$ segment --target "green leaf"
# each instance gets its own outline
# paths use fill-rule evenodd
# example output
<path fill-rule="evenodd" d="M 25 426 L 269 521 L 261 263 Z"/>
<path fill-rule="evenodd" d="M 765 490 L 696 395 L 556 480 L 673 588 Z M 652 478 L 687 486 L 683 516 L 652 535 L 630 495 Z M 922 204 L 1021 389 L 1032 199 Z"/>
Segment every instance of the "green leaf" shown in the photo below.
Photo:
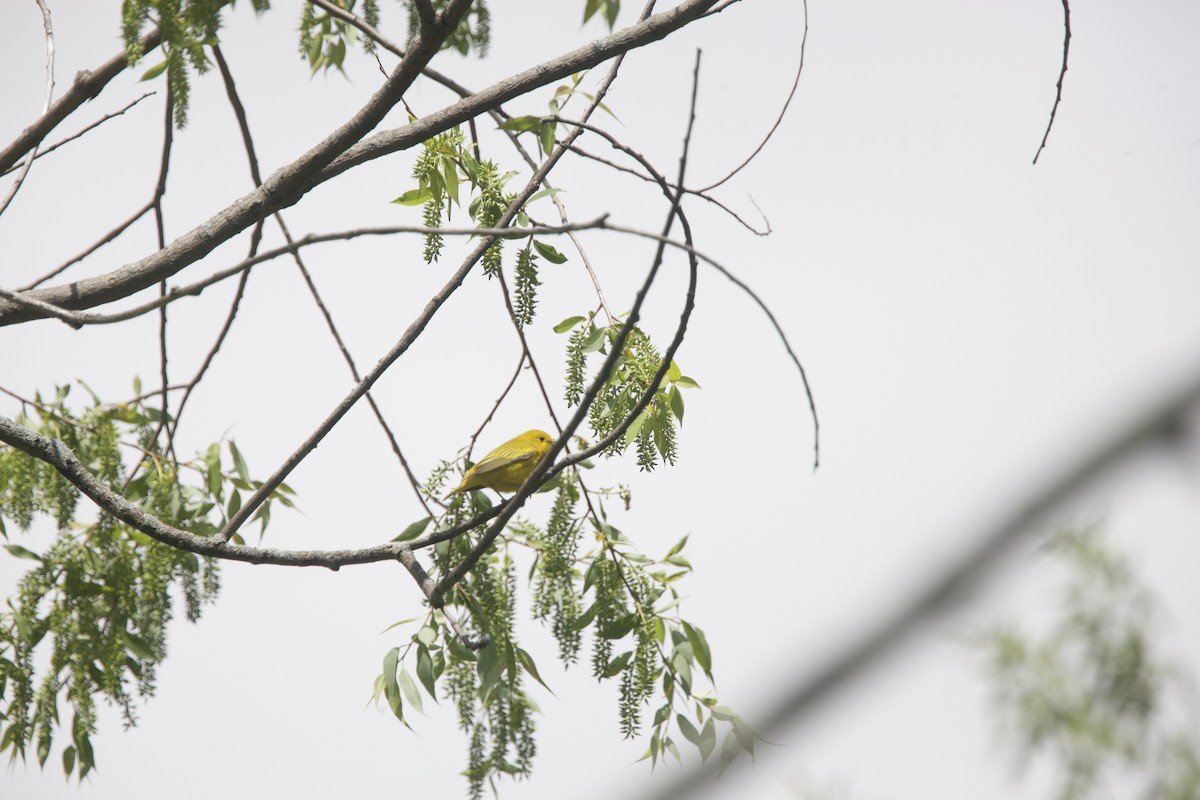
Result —
<path fill-rule="evenodd" d="M 567 257 L 559 252 L 553 247 L 538 240 L 534 239 L 533 244 L 538 253 L 544 257 L 548 261 L 555 264 L 561 264 L 567 262 Z"/>
<path fill-rule="evenodd" d="M 150 661 L 155 661 L 155 655 L 149 644 L 143 639 L 130 631 L 126 630 L 123 636 L 126 650 L 139 660 Z"/>
<path fill-rule="evenodd" d="M 677 386 L 672 385 L 668 393 L 669 399 L 670 407 L 677 420 L 682 424 L 684 415 L 684 403 L 682 395 Z"/>
<path fill-rule="evenodd" d="M 437 640 L 437 630 L 429 625 L 425 625 L 416 633 L 414 638 L 420 643 L 428 647 L 432 645 Z"/>
<path fill-rule="evenodd" d="M 701 731 L 701 738 L 698 744 L 700 751 L 702 761 L 706 761 L 715 749 L 716 745 L 716 734 L 714 722 L 711 715 Z"/>
<path fill-rule="evenodd" d="M 726 735 L 722 745 L 721 762 L 721 773 L 736 758 L 740 750 L 735 732 L 731 730 Z"/>
<path fill-rule="evenodd" d="M 401 533 L 391 540 L 394 542 L 406 542 L 415 539 L 421 535 L 431 522 L 433 517 L 427 517 L 412 523 L 405 528 Z"/>
<path fill-rule="evenodd" d="M 583 342 L 581 349 L 582 353 L 588 353 L 600 350 L 604 343 L 605 339 L 605 328 L 595 328 Z"/>
<path fill-rule="evenodd" d="M 206 475 L 208 488 L 211 494 L 220 499 L 222 494 L 221 458 L 219 443 L 214 442 L 209 447 L 206 454 Z"/>
<path fill-rule="evenodd" d="M 16 557 L 31 560 L 42 561 L 42 556 L 18 544 L 9 544 L 4 546 L 10 554 Z"/>
<path fill-rule="evenodd" d="M 713 680 L 711 672 L 712 666 L 711 651 L 703 631 L 683 621 L 682 624 L 696 659 L 704 671 L 710 682 Z"/>
<path fill-rule="evenodd" d="M 78 777 L 81 779 L 87 775 L 95 765 L 93 751 L 90 739 L 86 733 L 75 736 L 75 744 L 77 749 L 78 763 Z"/>
<path fill-rule="evenodd" d="M 561 188 L 553 187 L 555 188 L 549 188 L 543 189 L 535 193 L 526 201 L 525 206 L 529 205 L 542 197 L 551 196 L 563 191 Z"/>
<path fill-rule="evenodd" d="M 682 652 L 683 648 L 677 646 L 671 660 L 671 664 L 685 690 L 690 692 L 692 683 L 691 664 L 691 654 L 689 646 L 687 653 Z"/>
<path fill-rule="evenodd" d="M 457 173 L 457 167 L 453 160 L 449 158 L 444 158 L 442 162 L 443 170 L 443 178 L 447 193 L 456 206 L 459 202 L 459 196 L 458 189 L 459 181 Z"/>
<path fill-rule="evenodd" d="M 38 737 L 39 739 L 37 747 L 37 758 L 40 767 L 44 767 L 45 763 L 49 756 L 51 743 L 50 739 L 46 737 Z"/>
<path fill-rule="evenodd" d="M 626 430 L 624 438 L 624 447 L 628 448 L 632 442 L 636 439 L 648 418 L 650 409 L 646 408 L 634 420 Z"/>
<path fill-rule="evenodd" d="M 582 316 L 572 316 L 555 325 L 553 329 L 556 333 L 562 334 L 570 330 L 580 322 L 584 322 L 586 318 Z"/>
<path fill-rule="evenodd" d="M 506 665 L 506 660 L 500 657 L 496 644 L 490 644 L 478 651 L 477 672 L 480 680 L 478 695 L 485 707 L 491 699 L 491 695 L 503 676 Z"/>
<path fill-rule="evenodd" d="M 139 80 L 142 82 L 152 80 L 162 74 L 168 68 L 168 62 L 165 60 L 151 67 L 143 74 Z"/>
<path fill-rule="evenodd" d="M 687 534 L 682 537 L 668 552 L 666 557 L 670 557 L 675 555 L 683 550 L 689 538 L 690 534 Z"/>
<path fill-rule="evenodd" d="M 682 376 L 673 382 L 674 385 L 684 388 L 701 388 L 698 383 L 691 378 L 686 376 Z"/>
<path fill-rule="evenodd" d="M 399 685 L 409 703 L 416 708 L 418 712 L 423 713 L 423 704 L 421 696 L 417 688 L 407 670 L 401 670 L 399 674 Z"/>
<path fill-rule="evenodd" d="M 607 0 L 605 11 L 605 17 L 610 30 L 614 27 L 617 16 L 619 12 L 620 6 L 619 0 Z"/>
<path fill-rule="evenodd" d="M 385 655 L 383 662 L 384 692 L 389 706 L 399 721 L 404 722 L 403 709 L 403 703 L 397 677 L 397 670 L 399 651 L 399 647 L 393 647 Z"/>
<path fill-rule="evenodd" d="M 671 709 L 669 705 L 663 705 L 657 709 L 652 725 L 653 727 L 657 727 L 663 723 L 669 716 Z"/>
<path fill-rule="evenodd" d="M 539 143 L 544 154 L 548 157 L 552 152 L 555 146 L 556 130 L 557 124 L 553 121 L 547 121 L 541 124 L 538 132 L 539 138 Z"/>
<path fill-rule="evenodd" d="M 242 505 L 242 499 L 240 491 L 234 488 L 231 493 L 226 512 L 228 517 L 230 518 L 237 514 L 240 510 Z"/>
<path fill-rule="evenodd" d="M 420 205 L 433 198 L 431 193 L 427 188 L 422 187 L 410 190 L 393 200 L 392 203 L 408 206 L 413 206 Z"/>
<path fill-rule="evenodd" d="M 735 715 L 731 720 L 734 732 L 741 747 L 753 757 L 754 751 L 754 743 L 755 735 L 752 729 L 739 717 Z"/>
<path fill-rule="evenodd" d="M 76 749 L 72 744 L 63 749 L 62 758 L 62 763 L 65 776 L 69 777 L 74 769 L 75 763 Z M 14 730 L 11 726 L 8 730 Z"/>
<path fill-rule="evenodd" d="M 580 631 L 587 627 L 594 619 L 597 613 L 596 604 L 593 604 L 569 626 L 571 631 Z"/>
<path fill-rule="evenodd" d="M 244 481 L 250 481 L 251 479 L 247 465 L 238 448 L 233 440 L 229 440 L 227 445 L 234 463 L 235 470 L 240 478 Z"/>
<path fill-rule="evenodd" d="M 676 721 L 681 732 L 688 741 L 699 747 L 702 740 L 700 733 L 688 719 L 682 714 L 677 714 Z"/>
<path fill-rule="evenodd" d="M 597 635 L 604 639 L 616 640 L 622 638 L 630 632 L 636 623 L 636 617 L 632 612 L 623 617 L 599 629 Z"/>
<path fill-rule="evenodd" d="M 553 692 L 541 677 L 535 664 L 531 656 L 523 649 L 518 647 L 516 653 L 521 664 L 528 673 L 541 685 L 553 694 Z"/>
<path fill-rule="evenodd" d="M 612 678 L 626 668 L 633 655 L 633 651 L 627 651 L 620 654 L 611 660 L 605 668 L 601 677 L 606 678 Z"/>
<path fill-rule="evenodd" d="M 423 644 L 418 644 L 416 667 L 418 679 L 432 698 L 437 703 L 435 666 L 429 651 Z"/>
<path fill-rule="evenodd" d="M 528 131 L 534 131 L 538 129 L 540 125 L 539 117 L 527 115 L 526 116 L 514 117 L 500 124 L 498 128 L 502 130 L 521 132 Z"/>
<path fill-rule="evenodd" d="M 400 626 L 410 623 L 422 617 L 413 617 L 405 619 L 392 623 L 380 632 L 381 634 Z"/>
<path fill-rule="evenodd" d="M 725 706 L 721 705 L 716 705 L 711 708 L 712 715 L 717 719 L 723 721 L 732 721 L 738 717 L 732 710 Z"/>

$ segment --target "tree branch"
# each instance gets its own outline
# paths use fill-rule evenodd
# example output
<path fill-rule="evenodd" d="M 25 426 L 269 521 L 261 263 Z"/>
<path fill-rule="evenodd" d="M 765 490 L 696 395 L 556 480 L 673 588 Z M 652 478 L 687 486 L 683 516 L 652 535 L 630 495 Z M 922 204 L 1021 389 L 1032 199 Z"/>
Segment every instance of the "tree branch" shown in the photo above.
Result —
<path fill-rule="evenodd" d="M 82 71 L 77 74 L 71 87 L 41 116 L 0 152 L 0 171 L 6 170 L 43 140 L 48 133 L 82 104 L 96 97 L 105 86 L 129 64 L 123 51 L 93 71 Z M 141 39 L 142 51 L 147 52 L 159 46 L 161 39 L 161 32 L 156 28 Z"/>
<path fill-rule="evenodd" d="M 158 283 L 211 252 L 215 247 L 269 215 L 296 202 L 308 191 L 322 181 L 314 179 L 329 163 L 377 125 L 397 103 L 441 45 L 470 5 L 470 0 L 449 0 L 446 11 L 436 24 L 422 31 L 392 75 L 364 106 L 347 122 L 294 162 L 273 174 L 260 187 L 224 209 L 214 217 L 150 256 L 113 272 L 61 286 L 36 290 L 37 297 L 65 308 L 84 308 L 124 297 Z M 35 318 L 27 306 L 16 310 L 0 305 L 0 326 Z"/>
<path fill-rule="evenodd" d="M 807 0 L 802 0 L 803 18 L 803 31 L 799 51 L 799 62 L 793 84 L 775 122 L 762 140 L 749 156 L 739 165 L 716 182 L 695 191 L 702 196 L 707 192 L 717 188 L 729 180 L 753 161 L 772 137 L 782 122 L 796 93 L 803 70 L 805 61 L 807 38 L 809 29 Z"/>
<path fill-rule="evenodd" d="M 269 177 L 260 188 L 248 194 L 158 252 L 106 274 L 71 283 L 36 290 L 35 298 L 65 309 L 87 308 L 125 297 L 174 274 L 203 257 L 225 241 L 271 213 L 294 204 L 312 188 L 360 164 L 419 143 L 502 102 L 631 50 L 661 39 L 702 15 L 717 0 L 686 0 L 672 10 L 654 16 L 607 37 L 511 77 L 427 117 L 396 130 L 384 132 L 351 146 L 384 117 L 436 52 L 437 48 L 469 4 L 466 0 L 452 0 L 447 9 L 459 14 L 450 21 L 439 15 L 435 36 L 419 35 L 392 76 L 356 116 L 307 153 Z M 47 316 L 39 307 L 0 301 L 0 325 L 9 325 Z"/>
<path fill-rule="evenodd" d="M 128 111 L 143 100 L 157 93 L 150 91 L 127 103 L 116 111 L 108 113 L 67 137 L 44 149 L 38 148 L 33 156 L 34 160 L 40 159 L 63 146 L 79 138 L 113 118 L 124 115 Z M 6 175 L 24 166 L 24 160 L 3 171 L 0 175 Z"/>
<path fill-rule="evenodd" d="M 1061 67 L 1056 88 L 1056 96 L 1045 133 L 1032 163 L 1036 164 L 1041 153 L 1045 147 L 1062 97 L 1062 91 L 1068 64 L 1069 47 L 1071 36 L 1069 0 L 1062 0 L 1064 15 L 1064 23 L 1065 31 Z"/>
<path fill-rule="evenodd" d="M 42 15 L 43 25 L 47 52 L 45 97 L 43 107 L 43 115 L 50 107 L 52 102 L 55 83 L 55 45 L 52 21 L 50 11 L 44 0 L 35 0 Z M 33 148 L 24 162 L 17 177 L 6 196 L 0 203 L 0 215 L 2 215 L 16 195 L 29 173 L 36 158 L 39 142 L 35 143 Z"/>
<path fill-rule="evenodd" d="M 558 226 L 535 226 L 524 228 L 427 227 L 414 225 L 373 227 L 323 234 L 310 234 L 289 244 L 265 251 L 194 283 L 169 289 L 166 295 L 122 311 L 106 314 L 73 311 L 46 303 L 29 292 L 20 293 L 0 288 L 0 296 L 15 304 L 26 305 L 39 311 L 47 318 L 56 318 L 75 328 L 87 325 L 111 324 L 135 318 L 184 297 L 197 296 L 211 286 L 242 273 L 261 263 L 290 254 L 310 245 L 338 241 L 345 241 L 364 236 L 374 236 L 410 233 L 502 238 L 519 238 L 531 235 L 552 235 L 587 229 L 601 229 L 606 227 L 607 214 L 590 221 Z M 136 216 L 140 216 L 153 208 L 151 203 Z"/>

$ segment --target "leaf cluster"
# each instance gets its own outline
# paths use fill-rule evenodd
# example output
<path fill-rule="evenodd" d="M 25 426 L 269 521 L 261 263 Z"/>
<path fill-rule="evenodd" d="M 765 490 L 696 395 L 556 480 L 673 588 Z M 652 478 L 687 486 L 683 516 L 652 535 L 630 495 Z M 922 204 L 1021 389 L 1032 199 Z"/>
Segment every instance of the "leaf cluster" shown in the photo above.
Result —
<path fill-rule="evenodd" d="M 486 0 L 474 0 L 471 7 L 460 21 L 454 32 L 449 35 L 441 45 L 441 50 L 452 49 L 464 56 L 473 52 L 482 58 L 487 56 L 491 40 L 491 17 Z M 420 29 L 421 22 L 415 1 L 407 0 L 409 41 L 416 37 Z M 446 7 L 446 0 L 433 0 L 432 5 L 436 12 L 440 12 Z"/>
<path fill-rule="evenodd" d="M 674 464 L 678 457 L 677 426 L 683 424 L 684 402 L 681 389 L 700 388 L 696 381 L 682 373 L 673 360 L 650 402 L 635 418 L 625 432 L 623 439 L 614 442 L 607 454 L 619 454 L 635 444 L 640 470 L 651 471 L 661 462 Z M 620 356 L 615 363 L 588 415 L 589 423 L 597 440 L 605 437 L 633 412 L 642 396 L 649 390 L 662 360 L 659 352 L 645 332 L 635 325 L 626 339 Z M 607 354 L 607 349 L 616 342 L 621 325 L 616 323 L 604 327 L 596 326 L 593 312 L 587 316 L 574 316 L 562 321 L 553 329 L 561 334 L 574 330 L 568 341 L 565 386 L 565 399 L 569 406 L 578 405 L 584 392 L 587 357 L 593 353 Z"/>
<path fill-rule="evenodd" d="M 221 10 L 230 0 L 122 0 L 122 32 L 128 63 L 132 66 L 137 64 L 144 54 L 141 41 L 143 31 L 148 25 L 157 26 L 161 33 L 164 59 L 143 74 L 143 80 L 151 80 L 165 72 L 174 108 L 175 127 L 182 128 L 186 125 L 190 91 L 190 69 L 202 75 L 210 66 L 204 49 L 217 42 Z M 269 6 L 268 0 L 250 0 L 256 11 L 261 12 Z"/>
<path fill-rule="evenodd" d="M 24 760 L 31 745 L 43 766 L 60 731 L 70 738 L 61 755 L 64 772 L 84 777 L 96 764 L 91 738 L 96 728 L 96 699 L 103 697 L 119 708 L 127 724 L 135 724 L 135 699 L 153 694 L 157 668 L 167 654 L 167 627 L 174 614 L 172 593 L 181 595 L 187 620 L 195 622 L 220 589 L 217 562 L 158 543 L 105 512 L 89 520 L 78 512 L 78 491 L 50 466 L 16 449 L 0 446 L 0 534 L 9 539 L 6 520 L 25 532 L 42 516 L 57 529 L 52 543 L 41 553 L 11 541 L 5 546 L 11 555 L 34 562 L 0 616 L 0 751 Z M 171 419 L 142 401 L 105 405 L 93 393 L 91 405 L 78 415 L 67 404 L 70 387 L 61 387 L 52 398 L 36 397 L 29 406 L 34 413 L 17 417 L 20 424 L 66 443 L 93 474 L 149 513 L 178 528 L 206 536 L 240 506 L 240 493 L 258 488 L 234 442 L 227 442 L 228 466 L 218 442 L 190 464 L 177 465 L 158 443 L 158 430 Z M 132 470 L 122 467 L 121 447 L 140 454 Z M 291 489 L 281 486 L 271 501 L 291 505 Z M 181 480 L 180 468 L 197 478 L 192 485 Z M 269 519 L 269 511 L 258 518 L 264 529 Z"/>
<path fill-rule="evenodd" d="M 976 640 L 987 661 L 995 702 L 1007 729 L 1022 742 L 1023 755 L 1050 754 L 1059 762 L 1060 779 L 1057 796 L 1063 800 L 1108 796 L 1104 781 L 1119 773 L 1145 784 L 1138 797 L 1193 798 L 1200 795 L 1200 744 L 1189 734 L 1169 729 L 1166 696 L 1172 684 L 1172 671 L 1155 651 L 1151 640 L 1154 617 L 1151 601 L 1126 560 L 1109 550 L 1093 530 L 1067 530 L 1056 534 L 1047 548 L 1070 569 L 1061 607 L 1051 629 L 1042 636 L 1031 635 L 1010 624 L 995 625 Z"/>
<path fill-rule="evenodd" d="M 345 76 L 344 62 L 349 48 L 359 43 L 365 53 L 376 53 L 375 41 L 368 36 L 360 37 L 358 29 L 341 18 L 306 2 L 303 6 L 299 23 L 299 50 L 308 63 L 313 74 L 320 70 L 327 71 L 334 67 Z M 379 26 L 380 14 L 376 0 L 363 0 L 361 10 L 357 10 L 358 0 L 330 0 L 348 13 L 359 15 L 364 22 L 373 27 Z"/>
<path fill-rule="evenodd" d="M 548 688 L 530 654 L 519 644 L 515 631 L 518 614 L 517 547 L 531 551 L 529 615 L 549 629 L 565 669 L 578 664 L 586 635 L 590 636 L 592 677 L 618 685 L 617 726 L 626 738 L 652 731 L 646 757 L 656 763 L 661 754 L 682 758 L 676 740 L 691 742 L 706 760 L 716 749 L 719 725 L 727 728 L 723 754 L 728 760 L 742 750 L 753 752 L 753 734 L 742 720 L 694 684 L 701 674 L 712 685 L 712 653 L 702 630 L 677 615 L 680 596 L 674 584 L 692 571 L 684 554 L 686 535 L 658 560 L 639 553 L 627 536 L 607 521 L 600 496 L 621 492 L 593 492 L 598 510 L 585 503 L 578 478 L 568 471 L 559 483 L 545 527 L 524 520 L 514 522 L 462 582 L 448 591 L 443 609 L 430 611 L 410 640 L 386 651 L 383 672 L 375 682 L 375 701 L 383 700 L 406 725 L 405 706 L 423 708 L 423 696 L 438 701 L 439 693 L 451 698 L 468 741 L 467 777 L 472 798 L 502 775 L 527 776 L 535 753 L 533 734 L 537 706 L 526 690 L 526 678 Z M 446 530 L 492 505 L 483 491 L 456 496 L 434 531 Z M 437 543 L 433 557 L 435 572 L 443 575 L 471 552 L 475 541 L 470 534 Z M 426 518 L 410 526 L 401 536 L 408 541 L 425 531 L 433 520 Z M 647 707 L 656 696 L 661 703 L 651 718 Z M 584 531 L 594 533 L 594 546 L 584 546 Z M 473 650 L 467 642 L 487 643 Z"/>
<path fill-rule="evenodd" d="M 424 227 L 433 229 L 451 221 L 453 206 L 460 206 L 460 186 L 465 183 L 470 183 L 470 197 L 467 206 L 469 218 L 481 227 L 494 227 L 513 199 L 513 195 L 503 192 L 503 188 L 516 172 L 501 173 L 493 161 L 478 162 L 466 144 L 461 130 L 456 128 L 424 142 L 422 151 L 415 161 L 412 174 L 418 185 L 391 201 L 397 205 L 422 206 Z M 531 324 L 536 313 L 537 289 L 541 284 L 538 267 L 538 256 L 554 264 L 566 263 L 567 257 L 550 245 L 530 236 L 518 253 L 515 266 L 513 321 L 520 328 Z M 498 239 L 485 250 L 482 260 L 484 274 L 492 278 L 502 267 L 503 239 Z M 424 260 L 429 265 L 439 260 L 444 244 L 443 235 L 431 230 L 425 235 Z M 515 219 L 518 228 L 531 225 L 524 206 Z M 550 189 L 537 192 L 526 201 L 525 206 L 557 191 Z"/>

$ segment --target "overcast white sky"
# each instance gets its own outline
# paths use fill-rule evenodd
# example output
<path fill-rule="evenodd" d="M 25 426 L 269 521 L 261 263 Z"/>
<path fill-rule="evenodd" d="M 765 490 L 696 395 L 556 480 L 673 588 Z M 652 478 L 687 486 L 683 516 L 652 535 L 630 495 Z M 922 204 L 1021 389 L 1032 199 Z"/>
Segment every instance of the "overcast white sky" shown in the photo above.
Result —
<path fill-rule="evenodd" d="M 677 361 L 705 387 L 689 394 L 680 465 L 641 477 L 631 457 L 601 467 L 610 481 L 632 481 L 634 506 L 615 523 L 652 554 L 691 533 L 685 616 L 705 629 L 716 654 L 720 697 L 754 723 L 780 687 L 814 669 L 970 545 L 988 522 L 1121 421 L 1200 366 L 1200 47 L 1200 5 L 1182 0 L 1077 3 L 1063 105 L 1039 165 L 1029 164 L 1044 131 L 1062 51 L 1061 5 L 1054 2 L 958 3 L 813 0 L 807 64 L 791 112 L 761 156 L 717 195 L 752 219 L 754 197 L 776 232 L 757 239 L 698 201 L 690 207 L 701 248 L 737 273 L 770 303 L 810 371 L 822 421 L 822 468 L 811 472 L 811 425 L 798 378 L 764 317 L 716 273 L 702 272 L 695 318 Z M 326 572 L 227 564 L 220 600 L 198 625 L 175 624 L 157 692 L 129 732 L 108 712 L 96 741 L 98 769 L 82 786 L 64 783 L 57 764 L 12 766 L 6 796 L 33 798 L 276 796 L 462 796 L 466 747 L 448 707 L 428 707 L 411 732 L 366 704 L 383 654 L 397 639 L 380 630 L 421 610 L 413 582 L 393 564 Z M 979 666 L 953 637 L 1004 615 L 1039 614 L 1054 600 L 1032 538 L 991 585 L 771 748 L 749 780 L 724 785 L 728 796 L 784 799 L 794 778 L 846 785 L 856 799 L 1037 796 L 996 737 Z M 797 1 L 746 0 L 664 44 L 631 55 L 608 103 L 621 121 L 601 121 L 672 174 L 682 136 L 695 47 L 704 48 L 690 182 L 706 185 L 740 161 L 771 125 L 793 78 L 802 22 Z M 294 268 L 280 261 L 256 271 L 234 331 L 186 415 L 182 453 L 227 434 L 238 441 L 256 475 L 270 473 L 347 391 L 351 381 Z M 1 286 L 19 286 L 77 252 L 149 198 L 160 152 L 162 83 L 137 84 L 135 69 L 59 128 L 67 134 L 153 87 L 160 94 L 39 163 L 0 224 Z M 462 447 L 515 367 L 518 352 L 493 286 L 474 273 L 411 350 L 378 384 L 377 395 L 419 472 Z M 1194 566 L 1200 556 L 1200 458 L 1195 451 L 1141 456 L 1057 517 L 1104 524 L 1162 601 L 1161 642 L 1194 670 L 1200 667 L 1200 619 Z M 352 57 L 348 75 L 310 76 L 294 50 L 299 3 L 281 1 L 259 20 L 243 2 L 229 17 L 222 45 L 240 84 L 265 174 L 292 160 L 359 106 L 381 79 L 371 62 Z M 304 514 L 276 516 L 266 542 L 278 547 L 346 547 L 384 541 L 420 514 L 367 407 L 357 408 L 292 477 Z M 557 695 L 540 694 L 539 753 L 532 780 L 502 786 L 503 798 L 624 797 L 667 775 L 636 763 L 646 744 L 619 739 L 614 688 L 554 667 L 549 637 L 529 623 L 522 636 Z M 457 261 L 426 268 L 415 240 L 376 240 L 308 250 L 308 264 L 361 367 L 382 356 Z M 26 395 L 78 377 L 114 401 L 157 373 L 156 317 L 77 333 L 51 321 L 0 330 L 0 384 Z M 216 74 L 195 81 L 190 127 L 178 136 L 166 204 L 169 236 L 183 233 L 250 189 L 236 130 Z M 437 67 L 475 88 L 603 33 L 595 22 L 579 31 L 581 3 L 496 3 L 493 54 L 481 63 L 448 55 Z M 294 233 L 417 221 L 417 212 L 387 203 L 409 187 L 410 158 L 402 153 L 347 173 L 284 213 Z M 7 141 L 40 113 L 45 49 L 36 4 L 6 2 L 0 39 L 5 85 L 0 140 Z M 554 173 L 575 220 L 611 210 L 616 221 L 657 230 L 665 212 L 651 190 L 575 161 Z M 53 1 L 60 86 L 118 51 L 119 3 Z M 575 260 L 547 270 L 532 344 L 553 381 L 565 342 L 549 326 L 591 306 L 591 288 Z M 190 376 L 220 325 L 233 286 L 172 305 L 172 370 Z M 627 309 L 653 248 L 612 234 L 583 234 L 613 307 Z M 480 446 L 550 421 L 526 377 Z M 684 263 L 676 258 L 651 295 L 647 328 L 665 342 L 680 306 Z M 144 224 L 70 275 L 103 273 L 152 250 L 152 230 Z M 197 278 L 240 257 L 242 239 L 178 277 Z M 418 114 L 436 110 L 446 93 L 421 83 L 406 98 Z M 399 4 L 385 1 L 383 27 L 402 39 Z M 8 593 L 24 564 L 2 559 L 0 585 Z M 510 112 L 540 114 L 549 90 Z M 495 143 L 492 155 L 517 168 L 516 159 Z"/>

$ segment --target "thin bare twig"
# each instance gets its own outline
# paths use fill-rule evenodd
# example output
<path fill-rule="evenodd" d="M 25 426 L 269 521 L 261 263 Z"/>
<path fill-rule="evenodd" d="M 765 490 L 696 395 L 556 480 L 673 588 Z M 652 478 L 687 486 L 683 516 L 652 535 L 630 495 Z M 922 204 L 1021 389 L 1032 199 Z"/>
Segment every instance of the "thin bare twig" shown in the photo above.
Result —
<path fill-rule="evenodd" d="M 807 0 L 802 0 L 803 16 L 803 31 L 799 51 L 799 62 L 793 84 L 776 120 L 766 135 L 750 155 L 739 165 L 718 181 L 697 191 L 703 193 L 710 191 L 720 186 L 732 178 L 754 160 L 772 137 L 782 122 L 796 93 L 804 66 L 807 38 L 809 30 Z"/>
<path fill-rule="evenodd" d="M 166 246 L 165 223 L 165 214 L 162 202 L 166 192 L 175 125 L 173 120 L 174 100 L 172 92 L 168 89 L 165 107 L 164 136 L 159 175 L 153 196 L 154 215 L 158 245 L 160 249 Z M 174 449 L 174 438 L 172 430 L 168 426 L 169 417 L 167 323 L 167 311 L 165 302 L 159 309 L 159 338 L 161 393 L 161 411 L 158 425 L 151 438 L 151 442 L 156 442 L 161 433 L 166 432 L 166 443 L 163 449 L 163 453 L 169 453 L 173 460 L 178 461 Z M 164 280 L 159 283 L 160 297 L 165 297 L 168 283 Z M 136 473 L 136 467 L 130 474 Z"/>
<path fill-rule="evenodd" d="M 806 371 L 774 314 L 760 296 L 728 269 L 711 257 L 684 242 L 679 241 L 650 232 L 622 225 L 610 224 L 605 227 L 611 230 L 661 241 L 672 246 L 691 253 L 714 268 L 742 290 L 756 303 L 775 329 L 785 349 L 797 368 L 804 388 L 813 422 L 814 448 L 813 471 L 819 467 L 820 445 L 820 427 L 814 398 Z"/>
<path fill-rule="evenodd" d="M 43 140 L 47 134 L 80 105 L 96 97 L 113 78 L 129 65 L 124 50 L 93 71 L 82 71 L 77 74 L 70 88 L 48 109 L 9 144 L 0 151 L 0 170 L 6 170 Z M 161 43 L 161 33 L 156 27 L 141 39 L 142 52 L 149 52 Z"/>
<path fill-rule="evenodd" d="M 769 235 L 772 231 L 769 221 L 755 203 L 755 208 L 763 219 L 766 229 L 760 229 L 755 227 L 726 205 L 715 198 L 701 191 L 685 188 L 684 191 L 702 199 L 711 204 L 715 205 L 751 233 L 760 237 Z M 576 145 L 572 147 L 572 152 L 587 159 L 595 161 L 618 171 L 629 174 L 647 182 L 654 182 L 653 178 L 634 169 L 592 153 Z M 672 186 L 672 190 L 680 188 Z"/>
<path fill-rule="evenodd" d="M 175 101 L 169 88 L 164 103 L 164 130 L 159 172 L 150 203 L 154 216 L 157 240 L 160 248 L 165 245 L 165 222 L 162 201 L 166 191 L 174 133 L 173 114 Z M 161 402 L 159 420 L 146 446 L 151 447 L 165 431 L 167 435 L 167 441 L 161 452 L 169 455 L 177 465 L 178 460 L 174 450 L 173 432 L 169 427 L 169 386 L 167 335 L 167 316 L 164 302 L 160 308 L 159 325 L 159 352 L 160 386 L 159 394 Z M 139 460 L 131 469 L 122 487 L 123 491 L 131 484 L 144 462 Z M 160 299 L 167 295 L 166 281 L 160 281 Z"/>
<path fill-rule="evenodd" d="M 19 287 L 18 291 L 28 292 L 62 273 L 72 266 L 82 261 L 103 246 L 118 238 L 122 233 L 154 208 L 154 201 L 152 199 L 132 215 L 91 245 L 84 251 L 27 285 Z M 70 313 L 63 309 L 58 309 L 54 312 L 48 310 L 49 303 L 39 307 L 49 316 L 61 319 L 70 323 L 71 316 L 63 317 L 62 312 Z M 14 302 L 23 303 L 23 299 L 10 298 Z"/>
<path fill-rule="evenodd" d="M 481 424 L 471 436 L 465 455 L 469 459 L 479 436 L 492 420 L 496 412 L 515 384 L 526 361 L 527 353 L 523 351 L 513 375 L 492 406 L 489 412 Z"/>
<path fill-rule="evenodd" d="M 1032 163 L 1036 164 L 1042 151 L 1046 146 L 1048 138 L 1055 119 L 1058 108 L 1062 98 L 1062 91 L 1068 64 L 1069 47 L 1071 36 L 1069 0 L 1062 0 L 1064 15 L 1064 26 L 1065 30 L 1061 68 L 1056 87 L 1056 95 L 1046 130 Z"/>
<path fill-rule="evenodd" d="M 52 103 L 55 84 L 55 45 L 53 28 L 50 11 L 44 0 L 35 0 L 42 16 L 47 55 L 46 60 L 46 87 L 42 111 L 43 115 L 48 111 Z M 7 209 L 26 179 L 36 158 L 39 142 L 35 142 L 8 193 L 0 203 L 0 216 Z"/>
<path fill-rule="evenodd" d="M 210 367 L 225 342 L 240 309 L 250 274 L 248 270 L 241 274 L 234 296 L 221 328 L 200 366 L 187 386 L 178 406 L 170 432 L 173 439 L 178 428 L 182 414 L 192 394 Z M 258 162 L 245 120 L 244 109 L 232 84 L 232 78 L 222 52 L 218 44 L 213 44 L 212 50 L 227 91 L 227 95 L 241 129 L 244 147 L 247 153 L 250 171 L 255 182 L 259 182 Z M 262 239 L 263 222 L 259 221 L 253 229 L 250 237 L 249 256 L 253 257 L 257 252 Z"/>
<path fill-rule="evenodd" d="M 157 93 L 150 91 L 131 101 L 117 111 L 108 113 L 89 124 L 77 132 L 44 149 L 38 149 L 33 156 L 34 160 L 40 159 L 48 154 L 73 141 L 78 139 L 107 121 L 122 115 L 143 100 Z M 22 161 L 3 170 L 0 175 L 7 175 L 21 167 L 26 162 Z"/>

